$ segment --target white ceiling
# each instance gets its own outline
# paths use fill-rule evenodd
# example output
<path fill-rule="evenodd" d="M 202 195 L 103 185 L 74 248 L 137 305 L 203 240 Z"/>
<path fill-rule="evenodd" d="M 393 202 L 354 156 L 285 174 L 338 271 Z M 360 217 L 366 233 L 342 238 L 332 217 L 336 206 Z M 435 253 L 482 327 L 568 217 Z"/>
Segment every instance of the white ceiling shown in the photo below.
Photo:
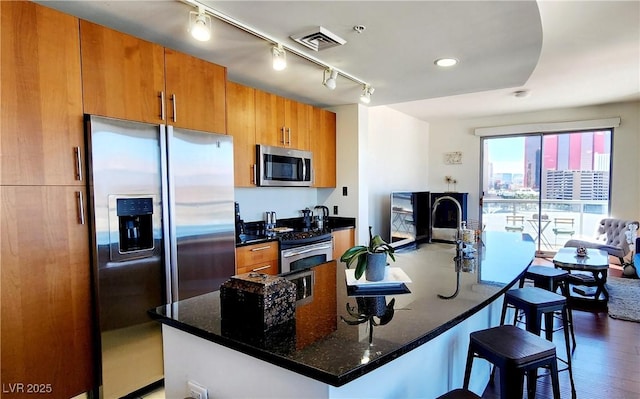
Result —
<path fill-rule="evenodd" d="M 443 118 L 485 116 L 640 99 L 640 1 L 377 1 L 216 1 L 204 0 L 204 4 L 278 41 L 372 85 L 376 89 L 370 106 L 386 105 L 425 121 Z M 288 68 L 278 73 L 271 68 L 270 44 L 214 18 L 212 39 L 205 43 L 195 41 L 188 33 L 188 12 L 195 8 L 179 1 L 39 1 L 48 6 L 199 57 L 226 66 L 229 79 L 319 106 L 333 106 L 358 102 L 361 86 L 343 77 L 338 77 L 338 87 L 332 92 L 321 85 L 323 68 L 292 54 L 287 55 Z M 315 52 L 292 41 L 289 36 L 321 25 L 346 40 L 346 45 Z M 432 62 L 443 55 L 458 58 L 461 64 L 448 70 L 439 69 Z M 528 97 L 516 98 L 511 93 L 524 89 L 531 91 Z M 366 25 L 364 32 L 356 33 L 354 25 Z"/>

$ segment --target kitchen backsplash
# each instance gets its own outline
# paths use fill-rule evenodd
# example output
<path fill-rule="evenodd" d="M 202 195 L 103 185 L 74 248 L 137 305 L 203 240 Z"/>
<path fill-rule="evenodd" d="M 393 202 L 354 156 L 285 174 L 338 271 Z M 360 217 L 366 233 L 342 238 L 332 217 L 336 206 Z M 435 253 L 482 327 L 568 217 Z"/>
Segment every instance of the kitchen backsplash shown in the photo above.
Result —
<path fill-rule="evenodd" d="M 235 201 L 239 203 L 241 216 L 244 221 L 253 221 L 264 220 L 264 211 L 275 211 L 277 215 L 278 219 L 286 218 L 303 217 L 300 211 L 308 207 L 312 209 L 316 205 L 327 205 L 318 203 L 318 189 L 312 188 L 305 188 L 259 187 L 257 188 L 235 188 Z"/>

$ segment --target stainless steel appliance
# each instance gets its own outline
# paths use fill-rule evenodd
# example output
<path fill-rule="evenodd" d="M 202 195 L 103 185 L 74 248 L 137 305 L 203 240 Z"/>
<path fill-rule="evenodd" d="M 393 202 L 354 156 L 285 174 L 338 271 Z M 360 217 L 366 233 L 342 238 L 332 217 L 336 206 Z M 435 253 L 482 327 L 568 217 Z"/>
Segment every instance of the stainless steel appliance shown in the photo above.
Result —
<path fill-rule="evenodd" d="M 286 275 L 283 277 L 294 283 L 296 287 L 296 305 L 303 305 L 312 301 L 313 299 L 315 280 L 315 274 L 314 270 L 301 270 L 303 271 L 294 272 Z"/>
<path fill-rule="evenodd" d="M 256 159 L 257 161 L 258 185 L 263 186 L 291 186 L 308 187 L 312 185 L 313 181 L 313 159 L 312 152 L 271 146 L 256 145 Z"/>
<path fill-rule="evenodd" d="M 94 271 L 97 315 L 101 348 L 101 396 L 107 398 L 120 397 L 155 383 L 163 378 L 162 343 L 160 325 L 148 318 L 147 309 L 215 290 L 235 272 L 235 242 L 233 188 L 233 150 L 230 136 L 191 131 L 168 126 L 137 123 L 87 115 L 86 122 L 92 238 L 92 260 Z"/>
<path fill-rule="evenodd" d="M 279 235 L 281 252 L 281 273 L 287 273 L 299 270 L 309 269 L 314 266 L 333 260 L 333 250 L 332 237 L 330 233 L 319 232 L 315 231 L 303 231 L 301 232 L 290 232 Z"/>

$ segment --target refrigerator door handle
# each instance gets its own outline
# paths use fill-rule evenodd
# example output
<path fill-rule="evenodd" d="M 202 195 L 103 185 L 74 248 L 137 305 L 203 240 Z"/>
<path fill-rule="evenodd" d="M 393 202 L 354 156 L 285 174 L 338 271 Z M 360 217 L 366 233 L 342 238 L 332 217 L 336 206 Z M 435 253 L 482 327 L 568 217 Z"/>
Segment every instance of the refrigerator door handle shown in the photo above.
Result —
<path fill-rule="evenodd" d="M 174 210 L 171 204 L 174 195 L 173 190 L 173 180 L 170 173 L 171 166 L 169 157 L 170 151 L 170 138 L 173 132 L 172 126 L 160 125 L 160 131 L 161 169 L 161 180 L 167 184 L 162 184 L 162 220 L 163 230 L 165 233 L 163 247 L 165 263 L 166 299 L 167 303 L 172 303 L 177 300 L 177 241 L 174 221 L 170 216 Z"/>

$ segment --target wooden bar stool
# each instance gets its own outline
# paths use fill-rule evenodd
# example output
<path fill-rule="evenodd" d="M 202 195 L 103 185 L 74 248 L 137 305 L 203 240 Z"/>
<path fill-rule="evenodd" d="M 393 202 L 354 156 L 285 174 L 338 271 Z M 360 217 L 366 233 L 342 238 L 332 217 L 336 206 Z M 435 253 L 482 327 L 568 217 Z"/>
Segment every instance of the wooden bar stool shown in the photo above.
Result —
<path fill-rule="evenodd" d="M 481 399 L 481 397 L 472 392 L 465 389 L 456 389 L 454 390 L 449 392 L 435 399 Z"/>
<path fill-rule="evenodd" d="M 520 288 L 524 287 L 526 280 L 531 280 L 534 286 L 556 293 L 559 287 L 560 291 L 565 298 L 569 301 L 569 282 L 570 274 L 565 270 L 542 266 L 534 266 L 529 267 L 521 279 L 519 284 Z M 576 347 L 576 341 L 574 332 L 572 311 L 567 301 L 568 323 L 574 351 Z"/>
<path fill-rule="evenodd" d="M 534 398 L 536 389 L 537 369 L 541 367 L 548 367 L 551 376 L 554 399 L 560 399 L 560 394 L 556 354 L 556 348 L 554 344 L 532 333 L 511 325 L 503 325 L 496 327 L 478 331 L 471 333 L 465 372 L 463 388 L 468 389 L 473 360 L 477 357 L 485 359 L 499 369 L 500 375 L 500 398 L 514 399 L 523 397 L 524 374 L 527 374 L 527 386 L 528 398 Z"/>
<path fill-rule="evenodd" d="M 545 316 L 545 336 L 548 341 L 552 341 L 554 329 L 553 328 L 553 321 L 555 312 L 560 312 L 562 321 L 567 356 L 566 360 L 559 358 L 559 360 L 566 364 L 570 379 L 572 393 L 572 397 L 575 398 L 576 394 L 572 371 L 572 365 L 569 332 L 569 313 L 567 305 L 567 300 L 564 296 L 536 287 L 526 287 L 507 291 L 502 309 L 501 324 L 505 323 L 506 310 L 508 306 L 514 307 L 518 310 L 525 313 L 526 330 L 539 336 L 541 332 L 541 324 L 542 316 Z"/>

